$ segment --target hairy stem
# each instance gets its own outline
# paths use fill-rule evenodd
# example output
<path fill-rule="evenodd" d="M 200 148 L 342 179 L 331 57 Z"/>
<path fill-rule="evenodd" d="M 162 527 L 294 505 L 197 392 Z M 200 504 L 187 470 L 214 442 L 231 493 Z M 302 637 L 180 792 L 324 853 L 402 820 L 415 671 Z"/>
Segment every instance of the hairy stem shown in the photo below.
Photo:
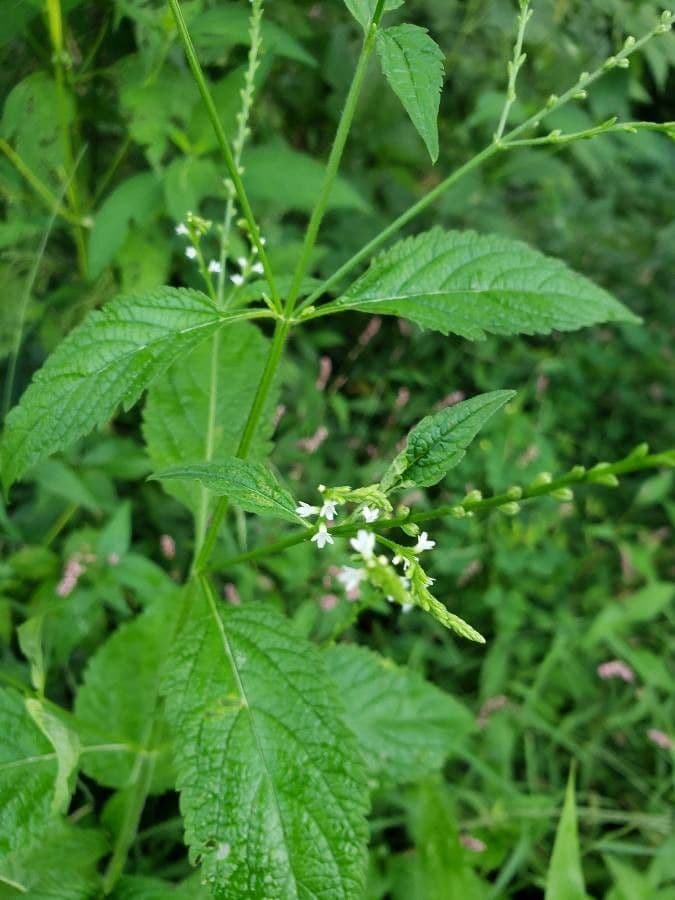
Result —
<path fill-rule="evenodd" d="M 663 34 L 671 26 L 662 22 L 638 40 L 627 41 L 621 51 L 607 60 L 593 72 L 583 72 L 575 83 L 560 96 L 552 95 L 542 108 L 498 140 L 494 141 L 457 169 L 424 196 L 413 204 L 348 260 L 303 301 L 298 310 L 304 310 L 333 288 L 356 267 L 370 258 L 374 252 L 431 205 L 461 178 L 488 160 L 502 150 L 506 150 L 519 145 L 513 141 L 530 128 L 538 126 L 548 116 L 574 99 L 583 99 L 586 89 L 610 70 L 624 66 L 631 55 L 638 51 L 658 34 Z M 305 317 L 310 318 L 322 313 L 318 311 Z"/>
<path fill-rule="evenodd" d="M 675 449 L 663 453 L 643 456 L 631 454 L 623 459 L 599 468 L 585 469 L 581 466 L 575 467 L 564 475 L 547 483 L 534 483 L 523 488 L 517 501 L 521 503 L 552 494 L 562 489 L 578 485 L 600 483 L 612 477 L 652 468 L 675 467 Z M 378 521 L 369 528 L 377 533 L 411 523 L 419 524 L 444 517 L 460 517 L 470 513 L 480 513 L 501 507 L 514 501 L 514 494 L 508 491 L 478 500 L 470 500 L 406 516 L 400 516 Z M 290 534 L 285 538 L 265 546 L 258 547 L 225 560 L 220 568 L 224 569 L 234 565 L 275 555 L 284 550 L 311 539 L 317 528 L 304 528 Z M 364 527 L 363 522 L 354 522 L 331 528 L 331 535 L 348 538 L 354 536 L 358 530 Z"/>
<path fill-rule="evenodd" d="M 522 51 L 524 36 L 527 24 L 533 12 L 529 7 L 529 0 L 520 0 L 520 12 L 518 18 L 518 30 L 512 57 L 507 66 L 508 76 L 507 90 L 504 104 L 494 139 L 498 143 L 503 134 L 511 108 L 516 99 L 516 83 L 519 70 L 526 59 Z"/>
<path fill-rule="evenodd" d="M 239 444 L 236 455 L 243 459 L 247 457 L 270 390 L 273 384 L 291 326 L 287 320 L 278 319 L 266 363 Z M 202 545 L 197 555 L 192 568 L 193 574 L 200 574 L 204 572 L 208 564 L 221 526 L 228 507 L 227 498 L 221 498 L 216 506 Z"/>
<path fill-rule="evenodd" d="M 287 316 L 292 315 L 295 303 L 300 292 L 303 279 L 308 271 L 312 254 L 337 174 L 356 109 L 367 69 L 368 62 L 373 49 L 378 25 L 384 10 L 384 0 L 378 0 L 371 23 L 365 37 L 352 81 L 330 153 L 320 193 L 309 222 L 305 237 L 301 254 L 286 301 L 285 310 Z"/>
<path fill-rule="evenodd" d="M 275 308 L 281 311 L 281 303 L 273 274 L 261 238 L 260 230 L 255 219 L 238 167 L 234 159 L 230 145 L 225 133 L 198 59 L 178 0 L 168 0 L 170 5 L 187 60 L 201 96 L 215 134 L 231 180 L 248 227 L 251 241 L 256 248 L 269 286 Z"/>

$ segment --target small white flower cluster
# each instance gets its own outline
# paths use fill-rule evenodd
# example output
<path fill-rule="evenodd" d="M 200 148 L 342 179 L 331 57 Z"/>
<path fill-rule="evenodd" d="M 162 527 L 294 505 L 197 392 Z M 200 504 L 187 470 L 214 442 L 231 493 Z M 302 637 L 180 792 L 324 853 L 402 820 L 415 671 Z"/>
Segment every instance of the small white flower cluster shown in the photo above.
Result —
<path fill-rule="evenodd" d="M 296 508 L 296 514 L 303 518 L 308 518 L 314 516 L 319 516 L 320 520 L 318 531 L 312 536 L 311 540 L 316 543 L 318 548 L 323 549 L 328 543 L 333 545 L 334 541 L 328 530 L 327 522 L 332 523 L 337 514 L 338 507 L 343 501 L 336 499 L 330 499 L 326 498 L 320 507 L 301 501 Z M 360 514 L 366 523 L 374 523 L 380 515 L 379 509 L 365 505 L 360 509 Z M 325 485 L 319 485 L 318 489 L 320 493 L 324 493 L 326 489 Z M 359 531 L 359 535 L 368 533 L 364 531 Z M 375 536 L 371 535 L 374 543 Z"/>
<path fill-rule="evenodd" d="M 264 267 L 260 261 L 253 261 L 242 256 L 236 260 L 238 266 L 241 272 L 230 275 L 230 281 L 237 287 L 242 286 L 251 274 L 256 274 L 260 275 L 264 274 Z M 253 247 L 253 253 L 255 254 L 257 248 Z M 261 243 L 264 243 L 264 239 L 261 237 Z"/>
<path fill-rule="evenodd" d="M 199 247 L 199 239 L 210 228 L 211 223 L 201 219 L 189 211 L 186 216 L 187 222 L 180 222 L 175 228 L 175 232 L 178 236 L 187 237 L 191 243 L 185 248 L 185 255 L 188 259 L 197 261 L 203 267 L 204 263 Z M 257 248 L 252 246 L 252 258 L 239 257 L 236 261 L 240 271 L 230 275 L 230 281 L 237 287 L 241 286 L 253 274 L 264 275 L 264 268 L 262 263 L 253 259 L 257 253 Z M 211 259 L 206 266 L 207 273 L 219 275 L 222 271 L 222 263 L 216 259 Z M 261 237 L 260 242 L 264 245 L 265 239 Z"/>

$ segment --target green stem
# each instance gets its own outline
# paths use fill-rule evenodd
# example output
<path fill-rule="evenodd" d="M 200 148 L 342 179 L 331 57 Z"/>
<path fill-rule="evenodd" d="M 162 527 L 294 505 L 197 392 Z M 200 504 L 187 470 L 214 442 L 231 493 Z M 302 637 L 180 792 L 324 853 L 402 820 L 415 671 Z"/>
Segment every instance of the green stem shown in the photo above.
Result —
<path fill-rule="evenodd" d="M 39 197 L 43 200 L 50 210 L 73 226 L 80 226 L 81 220 L 74 215 L 55 197 L 47 186 L 41 180 L 27 165 L 23 160 L 4 139 L 0 138 L 0 149 L 12 164 L 30 185 Z"/>
<path fill-rule="evenodd" d="M 508 82 L 506 96 L 499 122 L 494 138 L 495 142 L 499 142 L 503 134 L 511 108 L 516 98 L 516 83 L 519 70 L 525 59 L 522 49 L 525 31 L 532 12 L 529 8 L 529 0 L 521 0 L 517 37 L 514 45 L 513 56 L 508 65 Z"/>
<path fill-rule="evenodd" d="M 238 167 L 235 161 L 214 102 L 210 92 L 198 59 L 178 0 L 169 0 L 184 51 L 216 136 L 227 169 L 239 201 L 243 215 L 248 225 L 250 239 L 256 248 L 267 280 L 275 307 L 281 312 L 281 303 L 271 267 L 261 239 L 260 230 L 255 219 Z"/>
<path fill-rule="evenodd" d="M 292 315 L 295 303 L 300 292 L 303 280 L 309 268 L 311 255 L 315 246 L 322 220 L 325 214 L 354 116 L 366 73 L 368 62 L 374 46 L 378 25 L 384 10 L 384 0 L 378 0 L 371 23 L 365 36 L 361 51 L 327 163 L 320 194 L 312 213 L 305 236 L 302 250 L 286 300 L 285 311 L 287 316 Z"/>
<path fill-rule="evenodd" d="M 278 319 L 267 359 L 245 427 L 240 440 L 236 455 L 243 460 L 247 457 L 270 390 L 274 380 L 291 326 L 287 319 Z M 198 552 L 192 568 L 192 575 L 199 575 L 205 571 L 209 561 L 228 506 L 228 499 L 224 497 L 217 502 L 212 518 L 205 535 L 203 543 Z"/>
<path fill-rule="evenodd" d="M 373 253 L 411 221 L 432 204 L 460 179 L 495 155 L 501 150 L 508 150 L 513 140 L 529 128 L 536 127 L 547 117 L 573 99 L 582 97 L 586 89 L 610 70 L 619 66 L 633 54 L 638 51 L 657 34 L 663 33 L 664 25 L 658 25 L 639 40 L 629 44 L 591 73 L 584 72 L 575 83 L 559 97 L 552 95 L 544 106 L 519 125 L 510 130 L 505 136 L 492 142 L 476 155 L 453 172 L 433 189 L 413 204 L 340 267 L 300 304 L 299 311 L 311 306 L 322 296 L 333 288 L 358 265 L 372 257 Z M 318 310 L 302 318 L 312 318 L 324 314 Z"/>
<path fill-rule="evenodd" d="M 402 214 L 338 269 L 309 296 L 303 302 L 300 309 L 311 306 L 316 300 L 336 285 L 356 266 L 370 258 L 377 249 L 429 206 L 449 188 L 467 174 L 484 163 L 488 159 L 498 153 L 500 148 L 495 144 L 491 144 L 459 168 Z M 304 320 L 315 318 L 334 312 L 326 305 L 303 316 Z"/>
<path fill-rule="evenodd" d="M 66 76 L 64 64 L 63 19 L 60 0 L 47 0 L 46 4 L 53 55 L 53 64 L 57 95 L 57 110 L 60 122 L 60 133 L 65 173 L 67 179 L 66 196 L 77 223 L 73 225 L 73 239 L 75 244 L 80 272 L 86 278 L 88 267 L 85 234 L 81 223 L 82 219 L 81 208 L 68 115 L 68 100 L 66 92 Z M 72 178 L 68 175 L 72 172 Z"/>
<path fill-rule="evenodd" d="M 564 475 L 548 483 L 530 485 L 522 489 L 518 502 L 524 502 L 548 495 L 567 487 L 586 484 L 602 483 L 601 479 L 651 468 L 675 467 L 675 449 L 664 453 L 644 456 L 632 455 L 604 467 L 587 470 L 580 466 L 574 468 Z M 457 517 L 459 509 L 464 510 L 460 515 L 485 512 L 515 501 L 514 494 L 508 491 L 490 497 L 439 507 L 434 510 L 380 520 L 370 528 L 377 533 L 411 523 L 419 524 L 445 517 Z M 316 528 L 303 528 L 280 540 L 231 557 L 223 562 L 220 569 L 273 555 L 310 539 L 316 532 Z M 359 529 L 364 527 L 362 521 L 334 527 L 331 531 L 332 536 L 353 537 Z"/>
<path fill-rule="evenodd" d="M 145 803 L 151 787 L 157 757 L 150 752 L 159 727 L 159 720 L 155 709 L 149 721 L 147 739 L 144 743 L 144 752 L 138 754 L 131 780 L 121 825 L 115 841 L 112 854 L 103 877 L 102 886 L 104 895 L 111 893 L 124 870 L 129 850 L 134 842 Z"/>

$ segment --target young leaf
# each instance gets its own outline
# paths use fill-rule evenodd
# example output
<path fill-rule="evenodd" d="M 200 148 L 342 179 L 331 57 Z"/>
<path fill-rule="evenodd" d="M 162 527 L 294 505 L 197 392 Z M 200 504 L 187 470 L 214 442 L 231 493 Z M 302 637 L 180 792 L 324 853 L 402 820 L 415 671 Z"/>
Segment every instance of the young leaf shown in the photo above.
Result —
<path fill-rule="evenodd" d="M 77 768 L 80 754 L 80 743 L 76 734 L 72 731 L 58 718 L 47 709 L 43 703 L 38 700 L 30 698 L 25 701 L 26 708 L 32 719 L 52 745 L 56 754 L 57 762 L 57 769 L 52 806 L 53 813 L 66 813 L 71 793 L 70 785 L 71 777 Z"/>
<path fill-rule="evenodd" d="M 364 29 L 367 29 L 371 22 L 377 5 L 377 0 L 345 0 L 346 6 L 357 21 L 361 24 Z M 403 4 L 404 0 L 385 0 L 384 10 L 385 12 L 399 8 Z"/>
<path fill-rule="evenodd" d="M 121 402 L 127 408 L 133 404 L 152 379 L 227 321 L 245 317 L 244 313 L 221 314 L 207 296 L 195 291 L 165 287 L 143 295 L 119 297 L 99 311 L 91 312 L 59 346 L 37 373 L 18 405 L 8 414 L 2 448 L 3 483 L 6 489 L 33 464 L 64 448 L 95 427 L 107 421 Z"/>
<path fill-rule="evenodd" d="M 515 395 L 514 391 L 502 390 L 479 395 L 468 400 L 442 410 L 421 420 L 408 435 L 406 447 L 393 461 L 381 480 L 380 486 L 385 492 L 414 486 L 425 487 L 432 486 L 442 479 L 446 473 L 463 459 L 466 450 L 478 432 L 492 415 Z"/>
<path fill-rule="evenodd" d="M 218 605 L 202 584 L 194 584 L 187 599 L 191 613 L 167 663 L 164 687 L 167 718 L 174 733 L 176 762 L 186 838 L 192 861 L 201 860 L 203 878 L 217 898 L 259 896 L 274 900 L 317 900 L 324 897 L 350 899 L 362 896 L 365 866 L 367 789 L 355 739 L 342 723 L 339 699 L 324 669 L 319 651 L 297 635 L 288 621 L 271 608 L 258 603 L 240 607 Z"/>
<path fill-rule="evenodd" d="M 444 54 L 425 29 L 415 25 L 404 24 L 378 31 L 376 41 L 377 50 L 384 75 L 403 105 L 417 131 L 424 141 L 432 161 L 436 162 L 439 153 L 437 120 L 444 75 Z"/>
<path fill-rule="evenodd" d="M 547 875 L 545 900 L 586 900 L 587 896 L 585 889 L 580 857 L 575 798 L 574 775 L 570 772 L 566 789 L 564 805 L 557 830 L 552 854 Z"/>
<path fill-rule="evenodd" d="M 155 480 L 178 479 L 197 481 L 218 496 L 226 496 L 246 511 L 263 515 L 267 515 L 297 523 L 304 521 L 295 511 L 297 503 L 286 489 L 281 486 L 271 471 L 263 464 L 233 458 L 216 463 L 198 463 L 179 466 L 161 471 L 150 477 Z"/>
<path fill-rule="evenodd" d="M 337 300 L 322 308 L 322 314 L 355 309 L 374 314 L 385 314 L 405 317 L 422 326 L 472 339 L 482 339 L 487 334 L 547 334 L 554 330 L 568 331 L 606 321 L 639 322 L 638 318 L 604 290 L 570 269 L 562 262 L 544 255 L 521 242 L 495 235 L 479 235 L 472 231 L 447 231 L 436 228 L 415 237 L 405 239 L 375 258 L 370 268 Z"/>
<path fill-rule="evenodd" d="M 157 598 L 153 604 L 134 620 L 119 627 L 98 650 L 88 663 L 83 682 L 76 695 L 75 708 L 81 742 L 92 745 L 106 745 L 101 752 L 85 752 L 81 760 L 81 768 L 87 775 L 106 787 L 122 788 L 129 784 L 140 762 L 147 757 L 152 757 L 152 792 L 161 792 L 173 784 L 173 775 L 164 720 L 156 709 L 159 692 L 159 670 L 172 642 L 180 601 L 179 593 L 175 590 Z M 158 720 L 152 728 L 150 723 L 158 716 Z"/>
<path fill-rule="evenodd" d="M 155 381 L 149 389 L 143 415 L 143 430 L 150 458 L 156 471 L 190 462 L 211 460 L 219 462 L 234 456 L 257 389 L 258 381 L 268 353 L 269 342 L 255 326 L 242 321 L 229 327 L 226 342 L 221 336 L 200 344 L 187 357 L 170 367 L 163 377 Z M 269 394 L 249 455 L 254 460 L 264 459 L 269 453 L 277 391 L 273 389 Z M 197 507 L 201 492 L 199 485 L 191 482 L 173 481 L 165 483 L 165 488 L 194 512 Z"/>
<path fill-rule="evenodd" d="M 473 717 L 465 707 L 414 672 L 401 667 L 367 649 L 351 645 L 334 645 L 322 651 L 331 677 L 336 684 L 346 710 L 346 723 L 356 736 L 371 775 L 386 784 L 403 784 L 417 781 L 441 767 L 456 742 L 460 741 L 473 728 Z"/>

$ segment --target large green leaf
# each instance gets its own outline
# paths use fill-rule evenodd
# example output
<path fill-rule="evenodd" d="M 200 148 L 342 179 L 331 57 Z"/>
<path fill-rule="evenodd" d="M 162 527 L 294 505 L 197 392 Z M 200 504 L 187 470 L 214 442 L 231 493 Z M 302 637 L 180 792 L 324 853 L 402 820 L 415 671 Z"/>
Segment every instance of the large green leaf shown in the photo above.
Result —
<path fill-rule="evenodd" d="M 473 727 L 473 716 L 465 707 L 414 672 L 401 667 L 367 649 L 351 645 L 335 645 L 324 650 L 324 657 L 332 679 L 336 684 L 346 710 L 346 722 L 357 738 L 370 773 L 382 783 L 407 783 L 417 781 L 441 767 L 451 750 Z"/>
<path fill-rule="evenodd" d="M 586 900 L 587 895 L 585 889 L 581 861 L 577 824 L 574 778 L 571 772 L 566 788 L 564 805 L 557 830 L 552 855 L 547 874 L 545 900 Z"/>
<path fill-rule="evenodd" d="M 405 24 L 378 31 L 376 45 L 384 75 L 403 105 L 413 124 L 424 141 L 433 163 L 437 160 L 439 153 L 437 120 L 444 75 L 444 54 L 425 29 L 415 25 Z"/>
<path fill-rule="evenodd" d="M 217 337 L 198 346 L 184 359 L 170 367 L 163 377 L 155 381 L 149 389 L 145 406 L 143 430 L 150 458 L 156 470 L 204 460 L 222 461 L 235 455 L 257 388 L 261 372 L 267 357 L 269 342 L 255 326 L 243 322 L 232 325 L 227 332 L 227 340 Z M 269 392 L 249 455 L 254 460 L 263 458 L 269 454 L 277 392 L 275 388 Z M 193 483 L 174 481 L 165 483 L 165 488 L 195 512 L 200 497 L 200 487 Z M 211 414 L 213 421 L 211 437 L 209 425 Z"/>
<path fill-rule="evenodd" d="M 297 503 L 286 489 L 281 486 L 272 472 L 262 464 L 233 457 L 228 460 L 190 464 L 176 467 L 156 473 L 152 477 L 158 480 L 170 480 L 174 479 L 198 482 L 216 495 L 227 497 L 246 511 L 279 518 L 296 523 L 302 523 L 302 519 L 295 511 Z"/>
<path fill-rule="evenodd" d="M 23 843 L 4 860 L 0 864 L 0 900 L 17 900 L 22 897 L 31 900 L 89 900 L 100 895 L 100 876 L 97 871 L 97 864 L 108 848 L 103 833 L 75 825 L 59 819 L 49 823 L 40 837 L 32 842 Z"/>
<path fill-rule="evenodd" d="M 100 752 L 88 751 L 82 755 L 81 768 L 89 776 L 107 787 L 122 788 L 128 785 L 142 762 L 147 761 L 152 765 L 151 790 L 160 792 L 172 785 L 173 777 L 165 726 L 158 707 L 160 668 L 173 639 L 180 597 L 177 590 L 158 599 L 132 622 L 121 625 L 91 658 L 86 669 L 83 683 L 77 692 L 75 706 L 79 735 L 84 744 L 103 747 Z"/>
<path fill-rule="evenodd" d="M 0 743 L 0 879 L 4 869 L 4 858 L 9 852 L 27 844 L 40 833 L 50 819 L 58 768 L 56 752 L 31 718 L 20 695 L 7 689 L 0 689 L 0 732 L 2 736 Z"/>
<path fill-rule="evenodd" d="M 357 21 L 366 29 L 370 24 L 376 8 L 377 0 L 345 0 L 346 6 Z M 385 0 L 384 12 L 396 9 L 402 5 L 405 0 Z"/>
<path fill-rule="evenodd" d="M 267 605 L 221 606 L 197 584 L 186 599 L 191 613 L 168 661 L 164 688 L 167 718 L 174 733 L 176 762 L 186 838 L 193 861 L 202 860 L 203 876 L 217 898 L 264 897 L 268 900 L 316 900 L 327 897 L 346 900 L 362 896 L 365 864 L 367 787 L 355 739 L 342 723 L 342 711 L 318 650 L 296 634 L 289 622 Z"/>
<path fill-rule="evenodd" d="M 481 339 L 487 334 L 547 334 L 554 330 L 567 331 L 606 321 L 638 322 L 638 318 L 604 290 L 570 269 L 561 261 L 545 256 L 523 243 L 495 235 L 479 235 L 472 231 L 446 231 L 436 227 L 430 231 L 401 241 L 375 259 L 369 269 L 337 300 L 323 307 L 322 314 L 351 309 L 377 314 L 388 314 L 407 318 L 422 326 L 472 339 Z"/>
<path fill-rule="evenodd" d="M 130 407 L 153 379 L 179 357 L 186 353 L 226 322 L 245 317 L 245 312 L 223 315 L 206 296 L 196 291 L 165 287 L 146 294 L 119 297 L 99 311 L 91 312 L 59 346 L 37 373 L 18 405 L 8 416 L 2 447 L 3 481 L 6 489 L 33 464 L 64 448 L 81 436 L 109 419 L 119 404 Z"/>
<path fill-rule="evenodd" d="M 442 410 L 421 420 L 408 435 L 406 446 L 393 461 L 381 480 L 381 488 L 386 491 L 413 486 L 431 486 L 441 480 L 449 469 L 457 465 L 464 457 L 466 449 L 488 419 L 515 395 L 514 391 L 502 390 L 483 394 Z"/>

